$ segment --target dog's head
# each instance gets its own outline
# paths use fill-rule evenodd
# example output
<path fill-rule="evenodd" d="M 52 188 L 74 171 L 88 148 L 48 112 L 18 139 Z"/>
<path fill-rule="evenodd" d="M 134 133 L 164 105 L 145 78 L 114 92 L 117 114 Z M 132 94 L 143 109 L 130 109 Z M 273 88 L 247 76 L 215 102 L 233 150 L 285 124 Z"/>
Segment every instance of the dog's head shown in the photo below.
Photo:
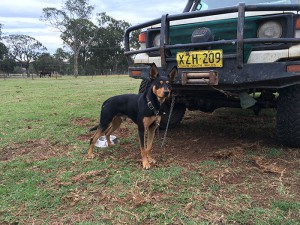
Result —
<path fill-rule="evenodd" d="M 149 76 L 152 81 L 152 92 L 156 95 L 159 102 L 162 103 L 166 100 L 165 99 L 169 97 L 171 92 L 172 84 L 175 80 L 178 74 L 177 67 L 173 67 L 171 71 L 169 73 L 167 77 L 160 76 L 158 70 L 158 69 L 154 63 L 153 63 L 150 68 L 149 72 Z"/>

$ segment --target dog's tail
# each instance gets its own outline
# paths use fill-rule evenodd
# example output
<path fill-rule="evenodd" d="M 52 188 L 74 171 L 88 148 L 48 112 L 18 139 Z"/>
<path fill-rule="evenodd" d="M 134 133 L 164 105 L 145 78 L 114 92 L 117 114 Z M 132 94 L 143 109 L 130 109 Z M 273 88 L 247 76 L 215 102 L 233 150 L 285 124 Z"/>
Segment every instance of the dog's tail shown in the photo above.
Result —
<path fill-rule="evenodd" d="M 93 131 L 97 130 L 99 127 L 99 125 L 97 125 L 89 129 L 90 132 Z"/>

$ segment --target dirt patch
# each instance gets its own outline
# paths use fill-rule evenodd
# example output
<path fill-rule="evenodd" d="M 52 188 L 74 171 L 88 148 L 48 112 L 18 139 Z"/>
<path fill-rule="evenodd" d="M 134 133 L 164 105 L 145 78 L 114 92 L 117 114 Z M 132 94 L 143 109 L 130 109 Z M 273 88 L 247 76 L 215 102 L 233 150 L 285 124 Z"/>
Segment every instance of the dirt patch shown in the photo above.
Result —
<path fill-rule="evenodd" d="M 76 140 L 83 142 L 89 143 L 88 142 L 92 136 L 92 133 L 89 132 L 87 133 L 82 134 L 77 137 L 76 136 Z"/>
<path fill-rule="evenodd" d="M 64 153 L 68 147 L 66 146 L 62 146 L 57 143 L 51 143 L 49 140 L 45 139 L 41 139 L 37 140 L 30 140 L 23 143 L 14 143 L 9 145 L 5 147 L 1 150 L 0 159 L 0 161 L 8 161 L 13 159 L 19 156 L 23 156 L 25 155 L 29 157 L 34 161 L 38 161 L 45 160 L 49 158 L 64 154 Z"/>
<path fill-rule="evenodd" d="M 102 171 L 88 171 L 88 172 L 80 174 L 72 178 L 72 180 L 73 182 L 86 181 L 89 179 L 94 178 L 92 177 L 98 176 L 102 174 Z"/>
<path fill-rule="evenodd" d="M 237 160 L 242 159 L 242 158 L 244 154 L 243 149 L 240 147 L 234 147 L 234 148 L 222 150 L 215 152 L 211 155 L 213 157 L 217 159 L 235 159 Z"/>
<path fill-rule="evenodd" d="M 86 127 L 91 127 L 96 125 L 97 123 L 96 121 L 88 118 L 76 118 L 72 120 L 72 124 L 81 126 Z"/>
<path fill-rule="evenodd" d="M 177 128 L 168 131 L 167 140 L 164 152 L 176 158 L 176 160 L 187 162 L 198 162 L 204 160 L 219 160 L 228 158 L 232 160 L 241 158 L 244 155 L 251 154 L 251 152 L 261 152 L 268 148 L 282 148 L 276 141 L 274 116 L 266 116 L 258 117 L 246 115 L 244 116 L 236 116 L 224 113 L 226 112 L 218 113 L 218 112 L 211 114 L 196 112 L 187 112 L 183 123 Z M 156 147 L 158 153 L 161 151 Z"/>

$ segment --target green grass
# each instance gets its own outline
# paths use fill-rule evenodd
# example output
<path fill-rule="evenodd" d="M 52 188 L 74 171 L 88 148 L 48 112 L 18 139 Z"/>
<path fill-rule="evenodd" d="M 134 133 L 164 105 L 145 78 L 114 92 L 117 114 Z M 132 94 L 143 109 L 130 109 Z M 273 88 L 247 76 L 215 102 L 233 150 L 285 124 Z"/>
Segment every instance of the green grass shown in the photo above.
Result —
<path fill-rule="evenodd" d="M 176 132 L 170 132 L 168 143 L 176 140 L 175 148 L 181 148 L 180 138 L 176 138 L 177 133 L 185 137 L 187 144 L 174 153 L 157 148 L 156 155 L 159 163 L 148 171 L 141 169 L 136 126 L 126 122 L 120 144 L 110 148 L 96 150 L 96 158 L 92 160 L 85 158 L 89 138 L 88 129 L 97 123 L 102 102 L 110 96 L 125 93 L 137 93 L 140 81 L 123 76 L 93 77 L 46 79 L 28 79 L 0 80 L 0 224 L 82 224 L 213 224 L 300 224 L 299 177 L 299 150 L 293 150 L 261 143 L 243 143 L 244 138 L 251 134 L 250 138 L 258 136 L 266 137 L 273 126 L 274 113 L 263 114 L 262 119 L 253 116 L 245 111 L 219 109 L 213 115 L 199 116 L 198 112 L 188 113 L 191 118 L 183 122 Z M 281 174 L 264 172 L 253 164 L 253 158 L 258 156 L 285 170 Z M 212 154 L 219 150 L 225 151 L 234 149 L 242 153 L 225 159 L 215 158 Z M 194 152 L 199 146 L 198 155 Z M 215 143 L 215 139 L 222 141 Z M 189 144 L 193 146 L 188 150 Z M 200 158 L 195 160 L 192 156 Z M 199 142 L 193 141 L 199 138 Z"/>
<path fill-rule="evenodd" d="M 124 76 L 115 76 L 114 79 L 108 77 L 96 78 L 93 79 L 89 77 L 76 79 L 64 78 L 56 80 L 54 79 L 39 79 L 31 80 L 27 79 L 9 80 L 2 80 L 0 84 L 1 92 L 0 122 L 1 126 L 0 130 L 1 146 L 9 141 L 18 142 L 22 142 L 28 139 L 43 138 L 50 138 L 54 141 L 60 141 L 64 140 L 67 144 L 73 140 L 72 134 L 77 134 L 80 129 L 70 125 L 71 120 L 77 118 L 93 118 L 96 120 L 99 116 L 99 110 L 102 103 L 108 97 L 116 94 L 137 92 L 137 81 Z"/>

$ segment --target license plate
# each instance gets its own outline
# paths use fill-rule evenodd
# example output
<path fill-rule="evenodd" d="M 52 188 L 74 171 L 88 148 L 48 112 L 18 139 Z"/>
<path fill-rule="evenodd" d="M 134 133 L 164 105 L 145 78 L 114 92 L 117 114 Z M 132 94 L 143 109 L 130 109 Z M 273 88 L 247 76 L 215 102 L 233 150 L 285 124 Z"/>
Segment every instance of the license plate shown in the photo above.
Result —
<path fill-rule="evenodd" d="M 180 52 L 178 52 L 176 56 L 177 64 L 178 68 L 194 68 L 223 67 L 223 51 L 221 50 L 202 50 L 198 51 Z"/>

